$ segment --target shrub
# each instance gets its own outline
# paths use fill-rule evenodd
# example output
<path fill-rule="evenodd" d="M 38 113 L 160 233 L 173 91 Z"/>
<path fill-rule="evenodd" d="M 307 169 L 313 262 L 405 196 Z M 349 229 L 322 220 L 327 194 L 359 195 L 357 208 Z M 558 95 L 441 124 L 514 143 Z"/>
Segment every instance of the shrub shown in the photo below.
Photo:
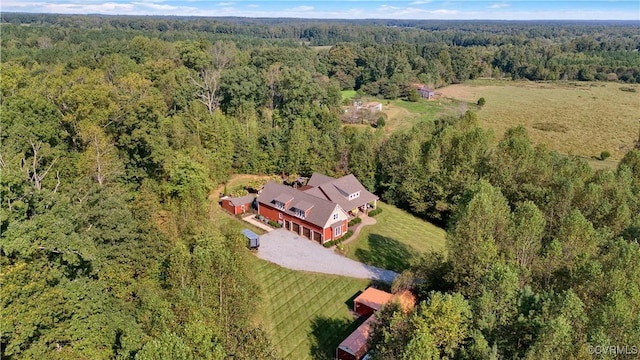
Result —
<path fill-rule="evenodd" d="M 407 97 L 408 101 L 413 102 L 418 102 L 420 98 L 420 94 L 418 92 L 415 88 L 412 88 L 409 92 Z"/>
<path fill-rule="evenodd" d="M 369 211 L 368 215 L 372 217 L 373 217 L 381 213 L 382 211 L 382 209 L 380 208 L 376 208 L 376 209 Z"/>
<path fill-rule="evenodd" d="M 269 220 L 268 223 L 271 227 L 276 228 L 280 228 L 283 226 L 278 223 L 272 220 Z"/>
<path fill-rule="evenodd" d="M 384 117 L 385 116 L 381 116 L 377 119 L 376 126 L 374 127 L 378 128 L 382 128 L 386 125 L 386 121 Z"/>
<path fill-rule="evenodd" d="M 353 235 L 353 231 L 349 230 L 340 237 L 337 239 L 330 241 L 325 242 L 323 245 L 323 246 L 327 248 L 331 247 L 335 245 L 338 245 L 349 238 Z"/>
<path fill-rule="evenodd" d="M 605 150 L 606 151 L 602 151 L 600 155 L 600 160 L 605 160 L 611 156 L 611 153 L 610 152 Z"/>
<path fill-rule="evenodd" d="M 358 217 L 355 218 L 350 221 L 349 220 L 348 226 L 350 227 L 358 224 L 362 222 L 362 219 Z"/>
<path fill-rule="evenodd" d="M 486 103 L 486 101 L 484 97 L 482 97 L 478 99 L 477 104 L 479 106 L 484 106 Z"/>

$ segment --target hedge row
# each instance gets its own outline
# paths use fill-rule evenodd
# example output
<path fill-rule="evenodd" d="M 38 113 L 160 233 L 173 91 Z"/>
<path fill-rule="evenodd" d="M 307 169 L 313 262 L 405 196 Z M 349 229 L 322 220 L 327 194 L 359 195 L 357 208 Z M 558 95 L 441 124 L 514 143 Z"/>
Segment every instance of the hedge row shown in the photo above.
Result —
<path fill-rule="evenodd" d="M 348 226 L 350 227 L 355 225 L 361 223 L 362 219 L 358 217 L 355 218 L 349 221 Z"/>
<path fill-rule="evenodd" d="M 351 237 L 353 233 L 354 232 L 350 230 L 345 233 L 339 238 L 332 241 L 325 242 L 323 245 L 324 247 L 328 248 L 341 243 Z"/>
<path fill-rule="evenodd" d="M 372 217 L 373 217 L 381 213 L 382 212 L 382 208 L 376 208 L 376 209 L 369 211 L 368 215 Z"/>
<path fill-rule="evenodd" d="M 283 226 L 278 223 L 272 220 L 269 220 L 268 223 L 271 227 L 276 228 L 280 228 Z"/>

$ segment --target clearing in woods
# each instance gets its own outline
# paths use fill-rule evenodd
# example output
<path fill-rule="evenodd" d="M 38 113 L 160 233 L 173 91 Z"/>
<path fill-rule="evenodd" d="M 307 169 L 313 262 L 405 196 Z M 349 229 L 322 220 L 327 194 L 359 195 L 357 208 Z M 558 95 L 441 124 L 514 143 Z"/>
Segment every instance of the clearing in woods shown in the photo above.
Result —
<path fill-rule="evenodd" d="M 499 139 L 508 128 L 520 125 L 525 127 L 534 143 L 544 143 L 551 149 L 567 154 L 581 156 L 591 160 L 605 150 L 611 153 L 612 159 L 605 162 L 589 161 L 595 165 L 614 166 L 631 149 L 638 137 L 640 114 L 640 86 L 633 84 L 594 82 L 539 82 L 488 80 L 477 80 L 466 83 L 448 86 L 437 90 L 443 97 L 468 102 L 470 108 L 476 107 L 481 125 L 486 128 L 494 129 Z M 487 103 L 481 108 L 474 105 L 480 97 L 484 97 Z"/>

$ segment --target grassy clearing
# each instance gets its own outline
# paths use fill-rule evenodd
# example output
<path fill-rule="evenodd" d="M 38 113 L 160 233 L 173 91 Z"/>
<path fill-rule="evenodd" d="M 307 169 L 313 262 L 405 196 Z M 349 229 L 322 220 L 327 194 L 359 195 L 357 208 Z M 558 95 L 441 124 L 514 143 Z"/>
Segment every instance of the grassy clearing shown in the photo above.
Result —
<path fill-rule="evenodd" d="M 378 206 L 384 210 L 376 216 L 377 224 L 363 228 L 357 239 L 345 245 L 346 255 L 352 259 L 383 268 L 399 272 L 405 269 L 423 253 L 433 250 L 444 250 L 446 231 L 428 222 L 418 218 L 390 205 L 378 202 Z"/>
<path fill-rule="evenodd" d="M 342 98 L 343 100 L 348 99 L 352 99 L 356 97 L 357 93 L 355 90 L 344 90 L 342 91 L 341 92 Z"/>
<path fill-rule="evenodd" d="M 464 113 L 467 108 L 467 104 L 456 100 L 447 99 L 427 100 L 422 99 L 416 103 L 398 99 L 397 100 L 383 101 L 383 112 L 387 114 L 388 118 L 386 128 L 390 132 L 399 129 L 406 129 L 411 127 L 417 123 L 426 120 L 433 120 L 440 116 Z"/>
<path fill-rule="evenodd" d="M 370 281 L 344 277 L 318 274 L 289 270 L 254 257 L 251 270 L 262 291 L 262 305 L 258 312 L 258 320 L 270 335 L 282 358 L 289 359 L 333 359 L 335 348 L 359 325 L 350 313 L 353 299 L 358 292 L 364 290 Z"/>
<path fill-rule="evenodd" d="M 621 90 L 622 87 L 632 87 L 640 90 L 640 86 L 614 83 L 562 82 L 521 82 L 480 80 L 462 84 L 453 85 L 437 90 L 445 97 L 468 102 L 473 104 L 481 97 L 486 98 L 486 105 L 477 112 L 482 126 L 493 129 L 500 138 L 508 128 L 518 125 L 525 125 L 534 143 L 544 143 L 550 148 L 566 154 L 577 155 L 587 158 L 597 156 L 604 150 L 611 151 L 612 159 L 605 162 L 589 161 L 597 166 L 605 167 L 616 164 L 633 145 L 638 133 L 638 111 L 640 107 L 640 96 L 636 93 Z"/>

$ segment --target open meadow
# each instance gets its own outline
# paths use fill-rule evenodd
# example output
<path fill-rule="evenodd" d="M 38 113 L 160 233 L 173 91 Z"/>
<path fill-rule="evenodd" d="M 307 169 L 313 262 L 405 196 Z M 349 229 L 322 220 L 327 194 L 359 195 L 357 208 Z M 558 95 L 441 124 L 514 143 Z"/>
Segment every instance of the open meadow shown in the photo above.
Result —
<path fill-rule="evenodd" d="M 412 261 L 418 259 L 420 255 L 433 250 L 437 251 L 444 250 L 446 233 L 444 230 L 424 220 L 418 218 L 402 210 L 379 201 L 377 206 L 384 210 L 375 217 L 377 224 L 362 228 L 358 238 L 345 245 L 345 251 L 347 256 L 358 261 L 379 267 L 400 272 L 409 267 Z"/>
<path fill-rule="evenodd" d="M 566 154 L 577 155 L 588 158 L 599 156 L 602 151 L 610 151 L 613 160 L 619 160 L 631 149 L 637 139 L 640 126 L 640 86 L 633 84 L 594 82 L 537 82 L 490 80 L 479 80 L 461 84 L 452 85 L 438 90 L 442 98 L 449 98 L 475 104 L 480 97 L 485 97 L 486 103 L 481 109 L 477 108 L 481 126 L 494 130 L 499 139 L 508 128 L 519 125 L 525 126 L 534 142 L 547 144 L 549 148 Z M 611 165 L 615 166 L 615 161 L 610 161 Z"/>
<path fill-rule="evenodd" d="M 262 292 L 261 307 L 257 313 L 257 319 L 269 334 L 281 357 L 285 359 L 333 359 L 335 349 L 359 324 L 351 314 L 352 300 L 369 285 L 369 280 L 359 279 L 289 270 L 263 260 L 253 257 L 251 271 Z"/>

